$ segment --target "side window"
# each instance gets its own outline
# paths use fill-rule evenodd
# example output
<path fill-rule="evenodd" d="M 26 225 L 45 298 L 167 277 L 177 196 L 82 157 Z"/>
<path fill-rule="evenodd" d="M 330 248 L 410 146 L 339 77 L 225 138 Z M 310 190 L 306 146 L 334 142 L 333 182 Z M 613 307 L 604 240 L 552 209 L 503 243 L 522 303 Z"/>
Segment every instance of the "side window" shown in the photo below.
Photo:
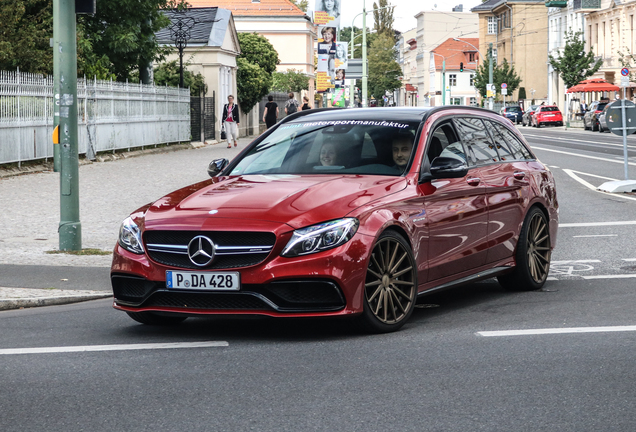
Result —
<path fill-rule="evenodd" d="M 521 141 L 510 131 L 506 127 L 495 122 L 493 123 L 497 131 L 498 131 L 504 142 L 507 145 L 513 160 L 527 160 L 534 159 L 532 155 Z"/>
<path fill-rule="evenodd" d="M 484 120 L 485 123 L 495 145 L 500 158 L 503 161 L 508 161 L 516 159 L 510 151 L 509 148 L 505 143 L 504 138 L 500 134 L 497 129 L 498 123 L 488 120 Z"/>
<path fill-rule="evenodd" d="M 498 155 L 494 145 L 491 140 L 481 119 L 469 117 L 461 117 L 454 120 L 461 140 L 466 147 L 469 165 L 482 165 L 499 161 Z"/>
<path fill-rule="evenodd" d="M 459 159 L 466 163 L 466 156 L 461 142 L 458 140 L 457 135 L 451 123 L 449 122 L 437 126 L 436 128 L 430 135 L 422 167 L 422 172 L 428 172 L 431 162 L 437 157 L 450 157 Z"/>

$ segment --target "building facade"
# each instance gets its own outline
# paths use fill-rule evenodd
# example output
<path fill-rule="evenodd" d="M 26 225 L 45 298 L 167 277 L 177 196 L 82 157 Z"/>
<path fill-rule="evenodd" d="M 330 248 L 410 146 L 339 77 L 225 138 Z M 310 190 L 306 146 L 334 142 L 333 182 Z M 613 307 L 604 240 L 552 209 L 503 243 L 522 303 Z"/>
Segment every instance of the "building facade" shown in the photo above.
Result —
<path fill-rule="evenodd" d="M 309 87 L 308 96 L 310 100 L 314 100 L 315 84 L 314 55 L 314 44 L 316 36 L 315 28 L 309 16 L 295 5 L 288 0 L 187 0 L 193 8 L 217 6 L 231 11 L 235 21 L 237 32 L 256 33 L 267 38 L 277 52 L 280 60 L 277 70 L 281 72 L 292 69 L 305 73 L 309 78 Z"/>
<path fill-rule="evenodd" d="M 478 38 L 450 38 L 431 51 L 429 59 L 429 106 L 450 105 L 465 105 L 476 106 L 478 93 L 474 85 L 475 72 L 479 59 L 479 54 L 476 47 L 480 44 Z"/>
<path fill-rule="evenodd" d="M 418 106 L 417 76 L 417 42 L 416 38 L 417 34 L 417 29 L 413 29 L 401 34 L 399 45 L 400 50 L 398 60 L 402 69 L 402 86 L 398 92 L 397 101 L 397 106 Z"/>
<path fill-rule="evenodd" d="M 548 15 L 545 4 L 545 0 L 488 0 L 470 10 L 479 16 L 479 50 L 483 55 L 487 55 L 489 45 L 492 44 L 494 61 L 498 64 L 505 58 L 513 67 L 521 79 L 520 87 L 525 87 L 527 98 L 536 101 L 548 101 L 547 69 L 548 53 Z M 514 100 L 518 100 L 519 88 L 512 94 L 507 95 Z"/>
<path fill-rule="evenodd" d="M 628 0 L 624 1 L 618 0 L 580 0 L 574 3 L 580 6 L 579 11 L 587 13 L 585 25 L 587 46 L 591 46 L 595 55 L 603 60 L 603 64 L 593 78 L 602 78 L 616 85 L 620 85 L 621 77 L 620 72 L 623 66 L 619 52 L 623 54 L 630 53 L 634 54 L 636 47 L 634 28 L 634 17 L 636 13 L 636 0 Z M 636 63 L 632 59 L 630 63 L 631 69 L 631 87 L 627 89 L 626 96 L 631 99 L 634 95 L 634 86 Z M 592 95 L 597 98 L 601 95 Z"/>
<path fill-rule="evenodd" d="M 183 61 L 189 71 L 195 74 L 200 73 L 203 77 L 208 89 L 208 96 L 215 95 L 216 130 L 216 139 L 220 137 L 222 108 L 227 101 L 227 96 L 231 94 L 236 95 L 236 78 L 237 66 L 236 57 L 241 53 L 236 29 L 232 14 L 228 9 L 212 8 L 203 8 L 191 9 L 184 13 L 184 18 L 191 19 L 192 25 L 189 34 L 190 38 L 184 51 Z M 159 44 L 174 46 L 175 42 L 169 28 L 165 28 L 155 34 Z M 251 135 L 253 131 L 247 129 L 250 121 L 241 121 L 241 135 Z M 171 54 L 167 56 L 166 61 L 180 60 L 176 48 Z M 179 19 L 178 14 L 167 13 L 173 25 Z"/>
<path fill-rule="evenodd" d="M 448 39 L 466 37 L 474 38 L 478 36 L 479 27 L 477 15 L 469 12 L 463 12 L 461 8 L 456 7 L 453 12 L 423 11 L 415 15 L 417 20 L 416 35 L 416 76 L 411 78 L 411 85 L 417 88 L 416 98 L 418 106 L 430 106 L 431 100 L 435 98 L 436 94 L 431 94 L 429 90 L 430 86 L 430 52 Z"/>

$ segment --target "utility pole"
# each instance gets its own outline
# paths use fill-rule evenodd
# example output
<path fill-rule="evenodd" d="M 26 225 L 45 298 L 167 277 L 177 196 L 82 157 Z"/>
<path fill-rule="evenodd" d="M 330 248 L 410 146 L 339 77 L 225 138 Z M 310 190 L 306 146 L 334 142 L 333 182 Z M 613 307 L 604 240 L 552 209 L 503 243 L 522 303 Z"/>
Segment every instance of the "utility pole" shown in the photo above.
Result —
<path fill-rule="evenodd" d="M 491 95 L 489 99 L 489 109 L 493 111 L 493 95 L 492 95 L 494 91 L 493 86 L 493 61 L 492 54 L 493 44 L 489 43 L 488 57 L 489 61 L 489 86 L 491 89 Z"/>
<path fill-rule="evenodd" d="M 54 0 L 54 30 L 54 48 L 57 58 L 54 73 L 55 81 L 59 94 L 55 102 L 59 104 L 59 124 L 60 202 L 59 250 L 81 250 L 81 225 L 79 215 L 79 172 L 78 139 L 77 74 L 76 19 L 76 0 Z"/>
<path fill-rule="evenodd" d="M 53 1 L 53 33 L 54 37 L 52 40 L 53 55 L 54 71 L 59 71 L 59 59 L 60 55 L 58 47 L 55 37 L 60 34 L 59 21 L 60 12 L 59 11 L 60 1 Z M 57 128 L 59 125 L 59 93 L 59 81 L 56 74 L 54 82 L 53 96 L 54 94 L 53 107 L 54 112 L 53 121 L 53 129 Z M 60 172 L 60 149 L 59 140 L 54 139 L 54 172 Z"/>
<path fill-rule="evenodd" d="M 363 15 L 362 34 L 362 107 L 365 108 L 367 107 L 367 82 L 368 78 L 367 61 L 367 53 L 366 30 L 366 0 L 363 0 L 363 10 L 362 17 Z"/>
<path fill-rule="evenodd" d="M 445 71 L 446 73 L 445 64 L 445 57 L 443 57 L 442 68 L 442 82 L 443 80 L 442 87 L 442 105 L 445 105 L 446 99 L 446 88 Z"/>

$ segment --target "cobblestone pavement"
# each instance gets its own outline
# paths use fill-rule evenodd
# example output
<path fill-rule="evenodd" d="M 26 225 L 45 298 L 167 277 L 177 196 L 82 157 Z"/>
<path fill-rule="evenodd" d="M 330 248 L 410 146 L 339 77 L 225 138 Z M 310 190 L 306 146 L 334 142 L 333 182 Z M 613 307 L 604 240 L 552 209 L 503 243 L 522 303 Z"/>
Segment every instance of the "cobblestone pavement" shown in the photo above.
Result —
<path fill-rule="evenodd" d="M 211 160 L 223 157 L 232 160 L 253 138 L 240 138 L 238 148 L 227 149 L 225 142 L 203 147 L 149 154 L 107 162 L 83 164 L 79 168 L 80 198 L 80 219 L 82 227 L 82 247 L 111 251 L 115 245 L 121 221 L 136 209 L 176 189 L 208 178 L 207 167 Z M 112 255 L 77 256 L 64 254 L 49 254 L 45 252 L 57 250 L 59 245 L 58 228 L 60 218 L 59 197 L 59 173 L 50 171 L 3 178 L 0 181 L 0 264 L 46 265 L 61 266 L 110 266 Z"/>

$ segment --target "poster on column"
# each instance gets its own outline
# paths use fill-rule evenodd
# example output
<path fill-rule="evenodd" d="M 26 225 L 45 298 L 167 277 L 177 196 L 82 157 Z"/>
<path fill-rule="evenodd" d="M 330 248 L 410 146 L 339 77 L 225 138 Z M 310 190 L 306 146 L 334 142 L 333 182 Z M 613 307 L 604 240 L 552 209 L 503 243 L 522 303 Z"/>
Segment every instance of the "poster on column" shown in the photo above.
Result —
<path fill-rule="evenodd" d="M 348 65 L 348 42 L 336 42 L 335 65 L 336 70 L 339 69 L 347 69 Z"/>
<path fill-rule="evenodd" d="M 341 0 L 316 0 L 314 11 L 314 25 L 321 26 L 339 27 L 340 22 L 341 4 Z"/>
<path fill-rule="evenodd" d="M 336 37 L 337 31 L 335 27 L 319 27 L 318 44 L 318 55 L 327 54 L 335 56 L 337 49 Z"/>

